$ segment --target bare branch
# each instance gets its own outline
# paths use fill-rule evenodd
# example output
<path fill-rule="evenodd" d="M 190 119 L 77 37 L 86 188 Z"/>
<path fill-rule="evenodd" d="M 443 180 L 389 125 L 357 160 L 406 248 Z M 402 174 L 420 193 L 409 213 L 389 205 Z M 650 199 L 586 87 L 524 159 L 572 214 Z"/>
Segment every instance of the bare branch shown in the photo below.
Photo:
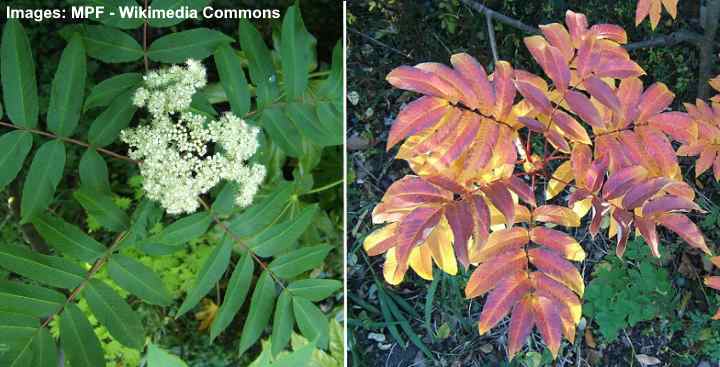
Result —
<path fill-rule="evenodd" d="M 495 33 L 492 21 L 492 18 L 488 12 L 485 12 L 485 17 L 487 25 L 487 29 L 490 42 L 491 46 L 492 55 L 495 63 L 497 63 L 499 58 L 497 49 Z"/>
<path fill-rule="evenodd" d="M 705 99 L 709 97 L 710 90 L 708 82 L 712 75 L 712 67 L 716 57 L 715 53 L 716 45 L 714 41 L 719 27 L 720 19 L 720 0 L 709 0 L 706 2 L 704 22 L 704 38 L 702 42 L 698 44 L 700 51 L 700 62 L 698 76 L 698 98 Z"/>
<path fill-rule="evenodd" d="M 657 47 L 662 47 L 673 46 L 682 43 L 687 42 L 697 46 L 703 39 L 702 35 L 686 30 L 680 30 L 667 35 L 663 35 L 646 40 L 631 43 L 624 46 L 625 50 L 631 51 L 639 49 Z"/>
<path fill-rule="evenodd" d="M 478 12 L 483 13 L 492 18 L 502 23 L 506 24 L 530 34 L 538 34 L 540 33 L 539 29 L 528 25 L 514 18 L 507 16 L 495 11 L 484 5 L 476 1 L 472 0 L 462 0 L 463 3 L 469 6 Z"/>

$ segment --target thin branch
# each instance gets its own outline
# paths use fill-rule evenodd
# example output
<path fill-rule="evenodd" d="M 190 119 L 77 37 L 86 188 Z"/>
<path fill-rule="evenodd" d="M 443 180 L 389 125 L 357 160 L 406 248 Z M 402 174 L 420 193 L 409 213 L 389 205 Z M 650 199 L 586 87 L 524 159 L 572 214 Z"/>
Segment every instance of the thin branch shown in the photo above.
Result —
<path fill-rule="evenodd" d="M 399 50 L 380 41 L 370 36 L 363 33 L 352 28 L 348 27 L 347 29 L 351 32 L 358 35 L 367 40 L 378 45 L 396 53 L 409 59 L 413 59 L 410 55 L 406 54 Z"/>
<path fill-rule="evenodd" d="M 485 12 L 485 18 L 487 26 L 487 30 L 494 62 L 496 65 L 499 59 L 498 53 L 495 34 L 492 18 L 489 12 Z"/>
<path fill-rule="evenodd" d="M 703 41 L 703 36 L 694 32 L 687 30 L 680 30 L 667 35 L 662 35 L 646 40 L 631 43 L 623 46 L 627 51 L 631 51 L 639 49 L 657 47 L 666 47 L 675 45 L 686 42 L 697 46 Z"/>
<path fill-rule="evenodd" d="M 539 34 L 540 30 L 537 28 L 528 25 L 514 18 L 505 15 L 495 11 L 484 5 L 476 1 L 472 0 L 460 0 L 465 4 L 469 6 L 475 10 L 502 23 L 509 25 L 515 28 L 531 34 Z"/>
<path fill-rule="evenodd" d="M 62 137 L 45 131 L 23 127 L 2 121 L 0 121 L 0 126 L 25 131 L 36 134 L 60 140 L 88 148 L 92 148 L 107 155 L 123 160 L 131 162 L 139 165 L 139 161 L 133 159 L 127 156 L 102 148 L 94 146 L 86 142 L 67 137 Z"/>
<path fill-rule="evenodd" d="M 144 21 L 143 36 L 143 43 L 144 63 L 145 71 L 148 72 L 149 70 L 148 47 L 148 21 L 147 17 Z M 148 6 L 148 0 L 144 0 L 144 8 L 147 12 Z"/>

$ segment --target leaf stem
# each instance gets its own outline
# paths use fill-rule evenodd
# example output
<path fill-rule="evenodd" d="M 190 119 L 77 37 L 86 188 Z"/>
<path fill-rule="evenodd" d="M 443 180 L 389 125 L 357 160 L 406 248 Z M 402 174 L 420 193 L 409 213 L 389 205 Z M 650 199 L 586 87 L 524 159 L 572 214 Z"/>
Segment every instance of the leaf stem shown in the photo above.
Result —
<path fill-rule="evenodd" d="M 45 131 L 18 126 L 13 124 L 2 121 L 0 121 L 0 126 L 6 127 L 19 130 L 25 131 L 36 134 L 60 140 L 88 148 L 92 148 L 107 155 L 123 160 L 131 162 L 137 164 L 141 163 L 140 162 L 129 157 L 106 149 L 94 146 L 86 142 L 67 137 L 59 136 Z"/>
<path fill-rule="evenodd" d="M 265 271 L 270 275 L 277 284 L 281 286 L 281 288 L 286 289 L 285 285 L 273 271 L 269 268 L 267 264 L 254 253 L 235 233 L 230 230 L 226 224 L 222 222 L 212 210 L 212 209 L 204 199 L 198 198 L 199 202 L 204 208 L 211 216 L 216 224 L 227 234 L 231 237 L 236 244 L 241 246 L 261 267 Z"/>
<path fill-rule="evenodd" d="M 343 183 L 345 181 L 342 179 L 336 181 L 331 183 L 311 190 L 303 194 L 304 195 L 314 194 L 320 192 L 330 189 Z"/>

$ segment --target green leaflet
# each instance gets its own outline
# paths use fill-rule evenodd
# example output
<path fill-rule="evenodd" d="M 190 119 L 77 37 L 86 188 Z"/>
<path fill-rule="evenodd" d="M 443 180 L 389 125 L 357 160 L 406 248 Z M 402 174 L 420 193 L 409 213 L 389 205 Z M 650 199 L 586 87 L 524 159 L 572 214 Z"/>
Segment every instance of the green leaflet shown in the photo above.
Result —
<path fill-rule="evenodd" d="M 57 187 L 62 177 L 65 164 L 65 148 L 63 144 L 60 140 L 52 140 L 42 144 L 35 154 L 24 184 L 21 203 L 21 223 L 27 223 L 34 217 L 46 209 L 52 201 Z"/>
<path fill-rule="evenodd" d="M 2 335 L 2 341 L 4 353 L 0 353 L 0 365 L 5 366 L 12 366 L 23 367 L 28 365 L 32 360 L 32 354 L 30 351 L 34 338 L 40 325 L 37 319 L 29 316 L 13 313 L 0 311 L 0 335 Z"/>
<path fill-rule="evenodd" d="M 286 154 L 292 157 L 300 158 L 304 155 L 303 136 L 299 127 L 292 120 L 288 119 L 286 115 L 280 107 L 270 107 L 263 110 L 261 117 L 262 126 L 267 132 L 272 141 L 278 145 Z"/>
<path fill-rule="evenodd" d="M 111 196 L 97 192 L 87 187 L 82 187 L 73 193 L 74 198 L 84 207 L 88 214 L 96 218 L 101 225 L 111 231 L 119 232 L 127 229 L 129 225 L 129 219 L 126 213 L 115 204 Z"/>
<path fill-rule="evenodd" d="M 326 108 L 331 105 L 327 102 L 325 107 L 320 107 L 323 105 L 318 103 L 316 112 L 316 107 L 309 104 L 295 102 L 288 104 L 285 110 L 286 116 L 298 127 L 302 134 L 314 143 L 320 146 L 328 146 L 341 145 L 343 141 L 342 136 L 342 121 L 339 114 Z"/>
<path fill-rule="evenodd" d="M 107 106 L 111 104 L 118 96 L 131 89 L 134 91 L 142 82 L 142 75 L 138 73 L 125 73 L 109 78 L 99 83 L 92 88 L 89 95 L 85 100 L 84 109 L 86 111 L 93 108 Z"/>
<path fill-rule="evenodd" d="M 154 0 L 152 3 L 152 9 L 169 9 L 174 10 L 186 6 L 190 9 L 195 9 L 201 14 L 203 8 L 209 4 L 209 0 Z M 184 18 L 176 18 L 173 17 L 169 18 L 153 18 L 149 20 L 150 26 L 157 28 L 170 27 L 178 24 L 184 21 Z"/>
<path fill-rule="evenodd" d="M 210 329 L 211 337 L 212 341 L 224 330 L 229 326 L 236 314 L 244 303 L 250 287 L 254 270 L 254 261 L 251 255 L 247 254 L 236 265 L 228 284 L 225 296 Z"/>
<path fill-rule="evenodd" d="M 163 306 L 167 306 L 172 303 L 172 298 L 167 290 L 160 277 L 151 269 L 134 259 L 121 255 L 113 255 L 108 262 L 108 274 L 112 280 L 125 290 L 149 303 Z"/>
<path fill-rule="evenodd" d="M 317 212 L 318 208 L 317 204 L 306 206 L 297 218 L 291 219 L 274 225 L 248 241 L 248 245 L 258 256 L 265 257 L 273 256 L 293 246 L 299 237 L 302 235 L 312 222 Z"/>
<path fill-rule="evenodd" d="M 33 144 L 33 138 L 31 133 L 23 131 L 13 131 L 0 136 L 0 190 L 14 180 L 21 169 L 26 158 Z"/>
<path fill-rule="evenodd" d="M 246 19 L 239 20 L 239 40 L 243 51 L 248 61 L 248 67 L 251 81 L 257 86 L 256 90 L 257 102 L 259 107 L 264 107 L 277 98 L 279 94 L 276 73 L 274 68 L 271 54 L 260 34 L 254 26 Z"/>
<path fill-rule="evenodd" d="M 212 54 L 219 45 L 226 43 L 232 43 L 233 39 L 217 31 L 204 28 L 197 28 L 185 31 L 169 34 L 158 39 L 151 44 L 148 53 L 148 57 L 154 61 L 169 63 L 181 63 L 190 58 L 201 60 Z"/>
<path fill-rule="evenodd" d="M 337 109 L 342 109 L 343 87 L 343 68 L 344 64 L 343 59 L 342 41 L 338 41 L 333 51 L 332 68 L 331 66 L 330 74 L 327 79 L 321 82 L 318 94 L 330 99 Z"/>
<path fill-rule="evenodd" d="M 270 195 L 246 209 L 243 213 L 237 216 L 229 222 L 230 231 L 243 238 L 248 238 L 257 233 L 259 229 L 264 228 L 272 224 L 280 216 L 290 199 L 295 186 L 286 182 L 281 182 L 273 191 Z"/>
<path fill-rule="evenodd" d="M 104 7 L 104 13 L 99 17 L 94 15 L 89 18 L 109 26 L 122 29 L 133 29 L 138 28 L 143 25 L 144 21 L 136 14 L 130 14 L 130 17 L 123 17 L 119 10 L 122 7 L 137 7 L 138 3 L 134 0 L 87 0 L 83 2 L 87 5 L 98 6 Z"/>
<path fill-rule="evenodd" d="M 0 266 L 10 271 L 47 285 L 68 289 L 72 289 L 78 286 L 83 280 L 86 272 L 76 264 L 71 261 L 64 258 L 54 256 L 42 255 L 27 248 L 16 245 L 5 244 L 0 246 Z"/>
<path fill-rule="evenodd" d="M 312 341 L 321 349 L 327 349 L 329 340 L 329 330 L 327 318 L 318 307 L 309 300 L 299 297 L 293 297 L 293 308 L 295 317 L 299 328 L 303 336 Z"/>
<path fill-rule="evenodd" d="M 162 349 L 154 344 L 150 344 L 148 348 L 147 357 L 147 367 L 187 367 L 187 364 L 178 357 Z"/>
<path fill-rule="evenodd" d="M 273 355 L 276 355 L 282 351 L 289 343 L 293 328 L 294 320 L 292 309 L 292 294 L 286 289 L 281 292 L 281 293 L 277 301 L 274 315 L 271 340 L 272 346 L 272 351 Z"/>
<path fill-rule="evenodd" d="M 223 216 L 230 215 L 236 207 L 235 201 L 239 186 L 238 182 L 232 181 L 223 181 L 222 188 L 217 195 L 212 205 L 212 212 L 219 216 Z"/>
<path fill-rule="evenodd" d="M 212 221 L 212 216 L 205 212 L 200 212 L 184 217 L 170 224 L 159 233 L 141 241 L 141 247 L 146 248 L 156 245 L 160 245 L 163 247 L 178 247 L 203 235 L 208 229 Z"/>
<path fill-rule="evenodd" d="M 50 131 L 60 136 L 65 137 L 71 136 L 77 127 L 83 102 L 87 70 L 85 49 L 80 35 L 74 35 L 62 53 L 57 70 L 53 79 L 47 116 L 47 126 Z"/>
<path fill-rule="evenodd" d="M 88 148 L 83 155 L 79 164 L 79 172 L 81 185 L 91 188 L 92 190 L 106 194 L 111 194 L 108 169 L 107 164 L 102 156 L 93 148 Z"/>
<path fill-rule="evenodd" d="M 92 326 L 83 313 L 74 303 L 70 303 L 66 307 L 60 318 L 60 327 L 62 338 L 60 338 L 62 349 L 73 367 L 96 367 L 105 365 L 105 360 L 101 346 Z"/>
<path fill-rule="evenodd" d="M 137 110 L 136 106 L 132 104 L 132 96 L 134 91 L 130 90 L 115 98 L 110 104 L 92 123 L 88 133 L 88 137 L 91 144 L 98 147 L 103 147 L 111 144 L 116 140 L 119 135 L 121 130 L 127 128 Z"/>
<path fill-rule="evenodd" d="M 7 115 L 14 124 L 22 127 L 33 128 L 37 126 L 39 110 L 35 69 L 35 65 L 27 36 L 23 27 L 18 20 L 12 19 L 7 21 L 3 31 L 2 40 L 0 47 L 0 76 L 2 80 L 3 99 Z"/>
<path fill-rule="evenodd" d="M 233 113 L 237 116 L 243 117 L 250 111 L 250 93 L 244 71 L 239 58 L 234 50 L 228 44 L 221 44 L 215 52 L 214 59 L 222 86 L 225 91 Z"/>
<path fill-rule="evenodd" d="M 342 288 L 342 282 L 332 279 L 301 279 L 290 283 L 286 289 L 294 296 L 305 298 L 314 302 L 319 302 L 329 297 L 337 291 Z"/>
<path fill-rule="evenodd" d="M 192 287 L 188 293 L 185 300 L 178 311 L 175 317 L 178 318 L 194 307 L 215 285 L 217 281 L 221 278 L 229 264 L 233 243 L 230 239 L 225 238 L 220 245 L 216 246 L 214 250 L 204 262 L 203 266 L 198 275 Z"/>
<path fill-rule="evenodd" d="M 34 355 L 33 364 L 34 367 L 57 367 L 58 355 L 57 347 L 47 328 L 42 328 L 34 339 L 34 342 L 32 347 L 32 351 Z"/>
<path fill-rule="evenodd" d="M 267 271 L 263 271 L 256 284 L 251 300 L 250 308 L 243 329 L 240 342 L 239 353 L 241 355 L 256 343 L 270 319 L 277 294 L 276 287 L 273 279 Z"/>
<path fill-rule="evenodd" d="M 86 27 L 86 31 L 83 34 L 83 39 L 89 56 L 107 63 L 118 63 L 135 61 L 143 57 L 143 50 L 140 44 L 132 37 L 128 34 L 115 28 L 101 25 L 95 26 L 91 25 Z"/>
<path fill-rule="evenodd" d="M 144 340 L 145 336 L 143 327 L 139 317 L 126 302 L 123 298 L 118 295 L 111 287 L 101 280 L 95 279 L 90 279 L 83 291 L 83 295 L 93 313 L 100 323 L 107 328 L 110 334 L 119 342 L 129 347 L 136 349 L 141 349 L 144 344 Z"/>
<path fill-rule="evenodd" d="M 91 262 L 98 258 L 105 252 L 106 248 L 100 243 L 86 234 L 78 227 L 48 213 L 35 216 L 32 222 L 36 229 L 51 247 L 55 248 L 59 253 L 73 257 L 84 262 Z"/>
<path fill-rule="evenodd" d="M 270 78 L 275 75 L 271 54 L 257 29 L 246 19 L 239 19 L 239 41 L 246 57 L 248 60 L 248 65 L 251 79 L 255 85 L 259 85 L 263 83 L 269 82 Z"/>
<path fill-rule="evenodd" d="M 14 281 L 0 280 L 0 297 L 3 301 L 0 305 L 0 311 L 12 312 L 37 317 L 45 317 L 60 309 L 65 301 L 65 296 L 54 290 L 34 285 Z"/>
<path fill-rule="evenodd" d="M 308 363 L 307 361 L 311 361 L 313 352 L 315 349 L 315 345 L 309 342 L 308 344 L 297 350 L 280 358 L 273 363 L 272 364 L 273 367 L 290 367 L 299 366 Z"/>
<path fill-rule="evenodd" d="M 288 100 L 294 100 L 302 96 L 308 86 L 309 74 L 310 68 L 314 59 L 313 50 L 316 41 L 313 36 L 308 33 L 303 23 L 299 8 L 295 5 L 290 7 L 287 11 L 283 20 L 281 38 L 280 52 L 282 63 L 282 68 L 284 79 L 284 89 Z"/>
<path fill-rule="evenodd" d="M 268 266 L 271 271 L 279 277 L 283 279 L 291 279 L 307 271 L 315 268 L 321 265 L 325 258 L 332 249 L 332 246 L 326 245 L 316 245 L 318 246 L 305 247 L 298 249 L 277 257 Z"/>

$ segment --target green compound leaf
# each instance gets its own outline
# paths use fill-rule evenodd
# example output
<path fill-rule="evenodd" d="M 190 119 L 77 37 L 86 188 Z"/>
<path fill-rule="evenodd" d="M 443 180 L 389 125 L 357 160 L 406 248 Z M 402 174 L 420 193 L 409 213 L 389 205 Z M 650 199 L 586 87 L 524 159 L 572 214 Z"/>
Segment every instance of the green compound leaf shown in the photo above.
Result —
<path fill-rule="evenodd" d="M 79 166 L 79 172 L 81 185 L 91 188 L 92 190 L 106 194 L 111 194 L 108 168 L 105 160 L 94 148 L 88 148 L 82 156 Z"/>
<path fill-rule="evenodd" d="M 212 253 L 205 259 L 204 264 L 197 277 L 185 300 L 176 314 L 176 318 L 180 317 L 194 307 L 215 285 L 217 281 L 221 278 L 229 264 L 231 254 L 233 245 L 233 241 L 225 238 L 220 245 L 216 246 Z"/>
<path fill-rule="evenodd" d="M 0 136 L 0 190 L 14 180 L 21 169 L 26 158 L 33 144 L 33 138 L 31 133 L 23 131 L 13 131 Z"/>
<path fill-rule="evenodd" d="M 234 269 L 227 287 L 226 294 L 210 329 L 211 337 L 212 341 L 229 326 L 236 314 L 244 303 L 250 287 L 254 270 L 254 261 L 251 255 L 247 254 L 238 263 Z"/>
<path fill-rule="evenodd" d="M 70 303 L 66 307 L 60 318 L 61 344 L 62 349 L 73 367 L 96 367 L 105 365 L 105 360 L 102 348 L 92 326 L 84 314 L 74 303 Z"/>
<path fill-rule="evenodd" d="M 5 312 L 0 311 L 0 335 L 2 335 L 3 353 L 0 353 L 0 365 L 5 366 L 24 367 L 30 364 L 32 360 L 32 354 L 30 350 L 32 346 L 34 338 L 40 325 L 37 319 L 32 317 L 15 313 Z"/>
<path fill-rule="evenodd" d="M 65 137 L 71 136 L 78 125 L 83 101 L 87 70 L 85 49 L 80 35 L 74 35 L 62 53 L 56 73 L 53 79 L 47 116 L 47 125 L 49 130 L 60 136 Z"/>
<path fill-rule="evenodd" d="M 316 43 L 314 37 L 308 33 L 305 27 L 298 6 L 291 6 L 287 11 L 284 18 L 282 27 L 280 52 L 284 79 L 284 89 L 288 100 L 294 100 L 302 96 L 308 86 L 309 74 L 310 68 L 314 60 L 314 54 L 313 49 Z"/>
<path fill-rule="evenodd" d="M 214 59 L 222 86 L 225 91 L 233 113 L 237 116 L 244 116 L 250 111 L 250 93 L 244 71 L 239 58 L 234 49 L 226 44 L 221 44 L 215 52 Z"/>
<path fill-rule="evenodd" d="M 307 271 L 315 268 L 321 265 L 331 250 L 333 246 L 325 245 L 316 245 L 318 246 L 304 247 L 287 253 L 278 257 L 269 264 L 269 269 L 280 278 L 285 279 L 291 279 Z"/>
<path fill-rule="evenodd" d="M 292 296 L 286 288 L 281 293 L 277 301 L 274 316 L 272 331 L 272 335 L 270 339 L 272 344 L 272 351 L 273 355 L 276 355 L 286 348 L 290 340 L 294 323 L 294 319 L 292 309 Z"/>
<path fill-rule="evenodd" d="M 209 0 L 154 0 L 152 3 L 152 9 L 160 9 L 175 10 L 184 7 L 191 9 L 197 10 L 199 14 L 202 14 L 202 9 L 209 4 Z M 152 27 L 159 28 L 170 27 L 181 23 L 187 19 L 184 18 L 168 17 L 170 18 L 153 18 L 149 20 L 149 25 Z"/>
<path fill-rule="evenodd" d="M 83 280 L 86 272 L 78 265 L 67 259 L 54 256 L 42 255 L 25 247 L 14 245 L 6 244 L 0 246 L 0 267 L 43 284 L 68 289 L 72 289 L 78 286 Z"/>
<path fill-rule="evenodd" d="M 60 140 L 53 140 L 45 143 L 38 149 L 34 157 L 27 175 L 23 189 L 21 204 L 21 211 L 22 223 L 27 223 L 35 216 L 47 209 L 53 199 L 57 187 L 62 177 L 65 164 L 65 148 L 63 144 Z"/>
<path fill-rule="evenodd" d="M 130 35 L 120 30 L 106 26 L 100 25 L 95 26 L 91 25 L 86 27 L 86 30 L 83 34 L 83 39 L 89 56 L 107 63 L 116 63 L 131 62 L 139 59 L 143 57 L 143 50 L 140 44 Z"/>
<path fill-rule="evenodd" d="M 22 127 L 33 128 L 37 127 L 39 110 L 35 66 L 28 38 L 23 27 L 18 20 L 12 19 L 7 21 L 3 31 L 2 40 L 0 47 L 0 76 L 2 80 L 3 99 L 7 115 L 14 124 Z"/>
<path fill-rule="evenodd" d="M 150 344 L 148 348 L 147 357 L 147 367 L 187 367 L 187 364 L 178 357 L 162 349 L 154 344 Z"/>
<path fill-rule="evenodd" d="M 269 107 L 262 112 L 261 119 L 262 126 L 267 132 L 272 141 L 278 145 L 286 154 L 292 157 L 298 158 L 302 157 L 304 153 L 303 148 L 303 137 L 299 129 L 283 112 L 279 107 Z"/>
<path fill-rule="evenodd" d="M 32 222 L 36 229 L 45 241 L 52 247 L 56 249 L 59 253 L 73 257 L 84 262 L 91 262 L 98 258 L 105 252 L 106 248 L 100 243 L 86 234 L 78 227 L 50 214 L 43 213 L 35 217 Z"/>
<path fill-rule="evenodd" d="M 221 32 L 204 28 L 203 27 L 167 35 L 160 38 L 151 44 L 148 53 L 149 58 L 155 61 L 167 63 L 181 63 L 191 58 L 197 60 L 201 60 L 211 55 L 217 47 L 223 44 L 232 43 L 233 39 L 227 36 Z"/>
<path fill-rule="evenodd" d="M 100 323 L 107 328 L 109 332 L 117 341 L 130 348 L 139 349 L 143 348 L 145 338 L 143 326 L 139 317 L 126 302 L 123 298 L 118 295 L 111 287 L 104 282 L 98 279 L 91 279 L 83 290 L 83 295 L 93 313 Z"/>
<path fill-rule="evenodd" d="M 319 104 L 317 114 L 315 106 L 303 103 L 289 103 L 285 110 L 286 116 L 300 129 L 301 133 L 314 143 L 320 146 L 328 146 L 341 145 L 343 141 L 342 136 L 342 122 L 340 116 L 327 108 L 330 104 L 326 102 L 326 107 L 321 108 Z M 318 114 L 322 111 L 322 115 Z"/>
<path fill-rule="evenodd" d="M 266 228 L 279 218 L 290 199 L 294 189 L 293 185 L 286 182 L 283 182 L 274 189 L 270 195 L 259 201 L 248 208 L 241 214 L 235 217 L 230 221 L 229 226 L 231 231 L 240 237 L 245 238 L 249 238 L 256 234 L 260 228 Z"/>
<path fill-rule="evenodd" d="M 128 229 L 129 224 L 129 219 L 126 213 L 116 205 L 111 196 L 93 190 L 87 187 L 82 187 L 73 193 L 74 198 L 81 204 L 88 214 L 94 216 L 102 226 L 111 231 L 118 232 Z"/>
<path fill-rule="evenodd" d="M 132 89 L 134 94 L 134 89 L 138 87 L 142 82 L 142 75 L 138 73 L 125 73 L 109 78 L 99 83 L 92 88 L 89 95 L 85 100 L 84 109 L 86 111 L 93 108 L 107 106 L 109 105 L 125 92 Z"/>
<path fill-rule="evenodd" d="M 319 302 L 329 297 L 337 291 L 342 288 L 343 285 L 341 281 L 330 279 L 302 279 L 290 283 L 287 288 L 290 293 L 294 296 L 302 297 L 314 302 Z"/>
<path fill-rule="evenodd" d="M 0 280 L 0 297 L 3 301 L 0 305 L 0 311 L 16 313 L 39 317 L 45 317 L 60 309 L 65 301 L 65 296 L 54 290 L 29 284 L 14 281 Z"/>
<path fill-rule="evenodd" d="M 136 106 L 132 104 L 132 95 L 135 91 L 126 91 L 125 93 L 115 98 L 113 102 L 92 122 L 88 133 L 88 137 L 91 144 L 97 147 L 103 147 L 112 144 L 116 140 L 119 135 L 121 130 L 125 129 L 129 124 L 137 110 Z"/>
<path fill-rule="evenodd" d="M 298 327 L 303 335 L 310 341 L 314 341 L 318 348 L 327 349 L 329 340 L 329 326 L 327 318 L 317 306 L 310 301 L 301 297 L 293 297 L 293 308 Z"/>
<path fill-rule="evenodd" d="M 308 228 L 317 214 L 318 208 L 317 204 L 307 206 L 303 209 L 297 218 L 287 220 L 272 226 L 268 228 L 257 236 L 248 241 L 248 247 L 259 256 L 264 257 L 274 256 L 292 247 L 300 237 Z"/>
<path fill-rule="evenodd" d="M 122 255 L 113 255 L 108 262 L 108 274 L 112 280 L 125 290 L 149 303 L 164 306 L 169 306 L 172 302 L 172 298 L 159 276 L 153 270 L 136 260 Z"/>
<path fill-rule="evenodd" d="M 240 342 L 239 353 L 241 355 L 245 353 L 260 337 L 263 331 L 268 324 L 273 310 L 277 293 L 274 281 L 267 271 L 263 271 L 257 282 L 251 298 L 250 308 L 243 329 Z"/>

